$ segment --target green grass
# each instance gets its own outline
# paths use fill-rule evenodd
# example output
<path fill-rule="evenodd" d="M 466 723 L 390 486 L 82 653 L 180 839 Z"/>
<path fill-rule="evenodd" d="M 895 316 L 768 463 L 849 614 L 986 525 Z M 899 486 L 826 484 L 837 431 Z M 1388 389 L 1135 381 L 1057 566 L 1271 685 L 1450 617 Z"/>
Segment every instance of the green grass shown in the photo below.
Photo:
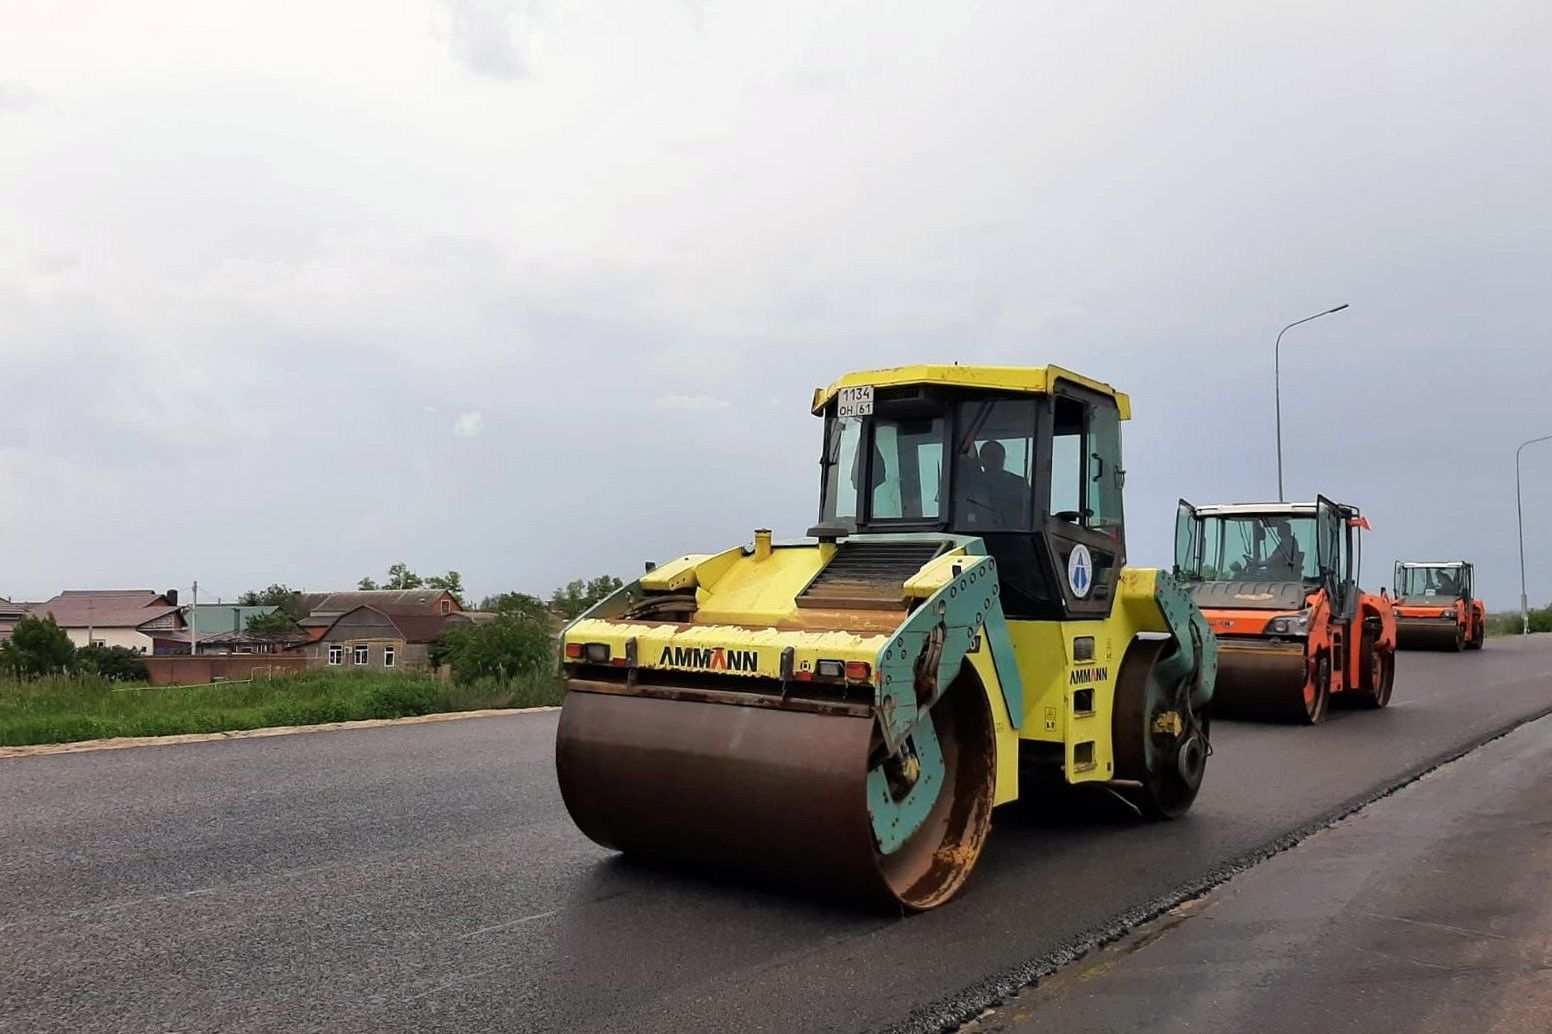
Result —
<path fill-rule="evenodd" d="M 1487 616 L 1486 631 L 1489 636 L 1520 635 L 1522 631 L 1522 615 L 1517 611 L 1512 612 L 1491 613 Z M 1528 615 L 1530 632 L 1552 632 L 1552 605 L 1541 608 L 1530 608 Z"/>
<path fill-rule="evenodd" d="M 486 708 L 509 708 L 559 704 L 563 690 L 555 676 L 457 684 L 411 674 L 311 672 L 299 676 L 178 688 L 114 683 L 93 676 L 57 677 L 26 681 L 0 681 L 0 746 L 69 742 L 97 738 L 214 732 L 378 718 L 390 718 Z"/>

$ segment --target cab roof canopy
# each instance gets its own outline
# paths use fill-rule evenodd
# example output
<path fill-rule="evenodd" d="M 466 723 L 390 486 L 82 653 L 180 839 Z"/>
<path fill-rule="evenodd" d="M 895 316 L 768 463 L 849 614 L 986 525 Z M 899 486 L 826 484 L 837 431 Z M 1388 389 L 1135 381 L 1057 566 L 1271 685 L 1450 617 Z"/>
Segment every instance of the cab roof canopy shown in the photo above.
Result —
<path fill-rule="evenodd" d="M 1131 419 L 1130 397 L 1107 384 L 1056 366 L 1033 367 L 927 364 L 850 372 L 826 387 L 815 390 L 811 409 L 818 415 L 842 388 L 866 386 L 883 387 L 925 384 L 994 391 L 1048 394 L 1057 380 L 1066 380 L 1115 399 L 1121 420 Z"/>
<path fill-rule="evenodd" d="M 1196 513 L 1201 516 L 1228 516 L 1295 515 L 1306 516 L 1313 515 L 1317 509 L 1316 503 L 1301 503 L 1272 502 L 1216 505 L 1207 505 L 1196 507 Z"/>
<path fill-rule="evenodd" d="M 1458 568 L 1466 566 L 1466 562 L 1462 561 L 1439 561 L 1437 562 L 1399 562 L 1398 566 L 1406 569 L 1423 568 Z"/>

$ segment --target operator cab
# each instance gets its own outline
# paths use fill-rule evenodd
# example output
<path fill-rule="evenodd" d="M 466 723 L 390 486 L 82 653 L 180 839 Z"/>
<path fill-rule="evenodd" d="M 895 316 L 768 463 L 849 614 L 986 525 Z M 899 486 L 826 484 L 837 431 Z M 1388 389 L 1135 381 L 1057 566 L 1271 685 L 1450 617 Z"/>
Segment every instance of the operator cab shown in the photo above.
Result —
<path fill-rule="evenodd" d="M 868 537 L 948 533 L 979 537 L 998 563 L 1003 611 L 1013 620 L 1107 616 L 1125 556 L 1120 427 L 1129 403 L 1109 387 L 1051 368 L 1018 373 L 1042 378 L 1016 388 L 997 386 L 999 368 L 927 367 L 921 380 L 887 383 L 894 370 L 856 375 L 816 396 L 816 410 L 825 420 L 819 524 L 808 533 L 822 539 L 858 542 Z M 851 380 L 871 377 L 885 383 L 850 385 Z"/>
<path fill-rule="evenodd" d="M 1462 599 L 1469 601 L 1474 597 L 1474 566 L 1466 561 L 1449 562 L 1397 562 L 1395 566 L 1393 588 L 1396 599 L 1404 603 L 1427 604 L 1445 600 Z"/>
<path fill-rule="evenodd" d="M 1190 586 L 1199 606 L 1281 610 L 1301 608 L 1308 593 L 1324 588 L 1332 602 L 1334 616 L 1350 616 L 1357 602 L 1362 540 L 1357 531 L 1368 526 L 1357 507 L 1339 504 L 1319 495 L 1316 503 L 1270 503 L 1205 506 L 1199 508 L 1182 499 L 1177 510 L 1174 575 Z"/>

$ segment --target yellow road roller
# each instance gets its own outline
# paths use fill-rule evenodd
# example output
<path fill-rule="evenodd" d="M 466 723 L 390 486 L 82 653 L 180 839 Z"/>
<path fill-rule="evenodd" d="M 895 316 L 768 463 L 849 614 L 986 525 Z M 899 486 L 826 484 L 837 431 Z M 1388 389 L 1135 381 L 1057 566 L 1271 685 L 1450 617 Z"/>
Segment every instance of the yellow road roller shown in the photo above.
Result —
<path fill-rule="evenodd" d="M 777 542 L 762 528 L 748 544 L 662 563 L 595 606 L 563 630 L 561 649 L 567 690 L 558 729 L 556 767 L 564 802 L 578 827 L 595 842 L 630 854 L 761 874 L 858 899 L 922 911 L 944 903 L 961 888 L 982 851 L 995 807 L 1064 783 L 1105 785 L 1151 818 L 1173 818 L 1188 811 L 1202 783 L 1210 750 L 1208 713 L 1217 665 L 1216 640 L 1190 596 L 1163 571 L 1126 567 L 1120 423 L 1130 417 L 1130 399 L 1106 384 L 1056 367 L 919 365 L 851 373 L 813 394 L 812 412 L 823 420 L 818 523 L 801 542 Z"/>

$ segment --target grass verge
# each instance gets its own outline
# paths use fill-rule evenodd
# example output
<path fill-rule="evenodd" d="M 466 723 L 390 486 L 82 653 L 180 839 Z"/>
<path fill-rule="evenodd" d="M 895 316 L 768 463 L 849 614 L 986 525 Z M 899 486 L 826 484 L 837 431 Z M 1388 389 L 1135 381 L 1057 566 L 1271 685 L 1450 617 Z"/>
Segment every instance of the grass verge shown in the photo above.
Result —
<path fill-rule="evenodd" d="M 0 746 L 60 743 L 99 738 L 221 732 L 279 726 L 400 717 L 489 708 L 512 708 L 559 704 L 564 691 L 558 679 L 550 675 L 501 681 L 490 679 L 469 683 L 445 683 L 426 676 L 410 674 L 311 672 L 297 676 L 186 687 L 153 687 L 112 683 L 94 676 L 57 677 L 26 681 L 0 681 Z"/>

